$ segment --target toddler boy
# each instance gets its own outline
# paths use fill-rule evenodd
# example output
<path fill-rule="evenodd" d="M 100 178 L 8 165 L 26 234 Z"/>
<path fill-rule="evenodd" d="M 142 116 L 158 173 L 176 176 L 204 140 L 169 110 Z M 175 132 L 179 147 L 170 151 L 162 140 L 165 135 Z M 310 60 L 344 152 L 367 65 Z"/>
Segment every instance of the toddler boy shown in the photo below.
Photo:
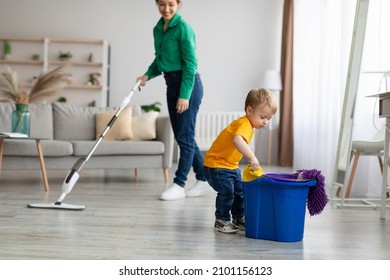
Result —
<path fill-rule="evenodd" d="M 252 89 L 247 95 L 245 103 L 245 116 L 239 118 L 230 123 L 218 136 L 215 140 L 204 158 L 204 169 L 206 178 L 211 187 L 217 192 L 215 218 L 215 230 L 224 233 L 235 233 L 240 230 L 245 230 L 244 203 L 241 174 L 239 167 L 239 163 L 243 156 L 247 158 L 252 170 L 256 170 L 260 168 L 258 160 L 253 152 L 248 145 L 254 134 L 254 128 L 260 129 L 266 126 L 277 110 L 277 102 L 272 92 L 263 88 Z"/>

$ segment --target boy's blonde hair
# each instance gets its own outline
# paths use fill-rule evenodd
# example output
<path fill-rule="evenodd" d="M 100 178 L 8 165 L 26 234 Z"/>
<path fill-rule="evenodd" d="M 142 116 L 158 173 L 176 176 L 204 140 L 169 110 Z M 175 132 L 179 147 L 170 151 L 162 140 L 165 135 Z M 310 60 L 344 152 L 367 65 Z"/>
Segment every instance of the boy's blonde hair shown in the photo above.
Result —
<path fill-rule="evenodd" d="M 244 110 L 246 111 L 249 105 L 253 109 L 259 105 L 262 105 L 267 107 L 271 110 L 273 114 L 275 114 L 278 108 L 276 99 L 274 95 L 270 90 L 263 88 L 257 88 L 250 90 L 247 95 L 245 102 L 245 106 Z"/>

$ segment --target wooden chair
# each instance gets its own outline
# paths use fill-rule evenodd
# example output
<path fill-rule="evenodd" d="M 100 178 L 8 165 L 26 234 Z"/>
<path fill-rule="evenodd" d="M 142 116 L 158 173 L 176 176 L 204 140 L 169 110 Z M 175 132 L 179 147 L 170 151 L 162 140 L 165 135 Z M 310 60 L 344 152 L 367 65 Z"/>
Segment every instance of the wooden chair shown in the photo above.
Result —
<path fill-rule="evenodd" d="M 382 158 L 384 153 L 384 134 L 386 128 L 384 124 L 382 127 L 372 139 L 371 141 L 353 141 L 352 144 L 351 155 L 351 159 L 353 158 L 352 168 L 345 195 L 345 198 L 349 198 L 353 182 L 356 169 L 360 156 L 377 156 L 380 167 L 382 175 L 383 173 L 383 162 Z M 341 186 L 337 191 L 337 196 L 339 196 L 341 190 Z M 390 161 L 386 164 L 390 167 Z M 387 198 L 389 198 L 389 192 L 387 192 Z"/>

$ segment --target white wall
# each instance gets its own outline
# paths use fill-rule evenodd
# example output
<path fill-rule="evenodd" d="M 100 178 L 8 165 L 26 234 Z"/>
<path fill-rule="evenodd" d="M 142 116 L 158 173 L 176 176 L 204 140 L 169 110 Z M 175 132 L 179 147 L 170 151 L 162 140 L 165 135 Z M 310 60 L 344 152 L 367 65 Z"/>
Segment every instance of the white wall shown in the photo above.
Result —
<path fill-rule="evenodd" d="M 279 69 L 282 20 L 283 0 L 246 0 L 242 1 L 224 0 L 183 0 L 183 7 L 180 13 L 194 28 L 197 34 L 197 40 L 199 63 L 199 71 L 203 78 L 205 93 L 201 111 L 235 111 L 242 110 L 246 94 L 252 87 L 258 87 L 261 74 L 268 69 Z M 106 39 L 111 43 L 111 90 L 110 105 L 118 106 L 135 82 L 136 77 L 144 73 L 151 62 L 154 54 L 153 45 L 152 28 L 160 17 L 154 1 L 116 0 L 69 0 L 65 1 L 53 0 L 0 0 L 0 36 L 56 37 L 71 38 Z M 165 103 L 165 87 L 163 77 L 151 80 L 141 92 L 134 95 L 132 104 L 143 104 L 161 101 L 164 105 L 162 114 L 167 114 Z"/>

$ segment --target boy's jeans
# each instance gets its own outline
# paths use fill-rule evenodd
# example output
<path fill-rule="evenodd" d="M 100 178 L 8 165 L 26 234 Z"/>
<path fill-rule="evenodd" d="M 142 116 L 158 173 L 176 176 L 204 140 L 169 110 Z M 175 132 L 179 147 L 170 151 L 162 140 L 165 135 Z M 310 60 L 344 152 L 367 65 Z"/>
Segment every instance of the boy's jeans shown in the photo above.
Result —
<path fill-rule="evenodd" d="M 179 96 L 182 77 L 181 71 L 165 73 L 164 77 L 167 85 L 167 102 L 170 119 L 174 135 L 180 149 L 180 153 L 177 172 L 175 172 L 175 177 L 173 182 L 180 186 L 184 187 L 191 167 L 193 168 L 197 180 L 206 181 L 203 169 L 203 156 L 195 141 L 195 130 L 196 118 L 203 95 L 203 86 L 199 74 L 196 74 L 195 78 L 195 82 L 191 97 L 189 101 L 189 108 L 181 114 L 177 114 L 176 106 Z"/>
<path fill-rule="evenodd" d="M 205 175 L 206 178 L 211 187 L 217 192 L 216 203 L 216 210 L 215 214 L 216 218 L 226 221 L 231 221 L 231 214 L 234 219 L 238 219 L 244 217 L 244 203 L 243 190 L 241 182 L 241 172 L 239 168 L 232 170 L 221 168 L 212 168 L 204 167 Z"/>

